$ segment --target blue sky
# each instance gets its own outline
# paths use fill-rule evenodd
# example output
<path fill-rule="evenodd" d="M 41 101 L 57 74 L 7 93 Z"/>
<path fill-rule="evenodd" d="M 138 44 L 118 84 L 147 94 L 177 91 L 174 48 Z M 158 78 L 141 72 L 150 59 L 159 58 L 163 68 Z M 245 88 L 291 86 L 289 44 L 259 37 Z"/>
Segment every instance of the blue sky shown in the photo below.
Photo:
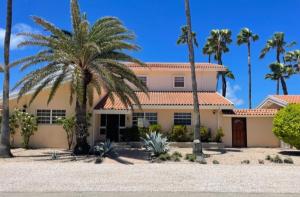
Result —
<path fill-rule="evenodd" d="M 268 38 L 275 32 L 281 31 L 286 33 L 286 42 L 295 41 L 300 42 L 300 27 L 299 22 L 300 14 L 299 10 L 300 6 L 300 0 L 228 0 L 224 1 L 218 0 L 191 0 L 191 9 L 193 29 L 197 34 L 197 38 L 200 46 L 195 52 L 197 62 L 206 62 L 208 58 L 202 55 L 201 49 L 211 29 L 228 28 L 232 30 L 233 42 L 229 47 L 231 52 L 223 55 L 223 63 L 231 69 L 236 76 L 236 80 L 230 82 L 229 93 L 230 98 L 241 108 L 248 106 L 247 94 L 248 90 L 247 65 L 247 55 L 246 46 L 236 46 L 236 36 L 242 27 L 248 27 L 255 33 L 259 34 L 260 40 L 252 45 L 253 83 L 253 100 L 254 106 L 258 105 L 267 95 L 275 93 L 275 82 L 264 79 L 264 75 L 268 72 L 268 65 L 275 60 L 275 55 L 273 51 L 262 60 L 258 59 L 259 53 Z M 185 24 L 184 5 L 184 0 L 86 0 L 80 0 L 81 9 L 86 12 L 90 21 L 93 22 L 98 18 L 105 16 L 117 16 L 124 22 L 127 27 L 135 32 L 137 36 L 136 42 L 142 47 L 142 50 L 134 54 L 143 61 L 164 62 L 183 62 L 187 61 L 187 48 L 184 46 L 177 46 L 176 41 L 180 32 L 180 27 Z M 13 32 L 24 31 L 38 31 L 42 32 L 32 21 L 30 16 L 34 15 L 42 17 L 62 28 L 66 29 L 70 29 L 70 21 L 69 0 L 23 0 L 21 1 L 14 1 Z M 13 36 L 11 59 L 13 60 L 33 53 L 36 49 L 30 48 L 20 49 L 16 49 L 15 45 L 21 38 Z M 296 75 L 287 81 L 290 94 L 300 94 L 300 76 Z M 0 42 L 5 24 L 5 0 L 0 0 Z M 24 76 L 24 72 L 20 72 L 17 68 L 13 68 L 11 76 L 11 84 L 13 85 L 19 79 Z M 0 62 L 3 63 L 3 45 L 1 41 L 0 46 Z M 300 48 L 299 43 L 290 50 Z M 0 78 L 0 85 L 2 88 L 2 75 Z"/>

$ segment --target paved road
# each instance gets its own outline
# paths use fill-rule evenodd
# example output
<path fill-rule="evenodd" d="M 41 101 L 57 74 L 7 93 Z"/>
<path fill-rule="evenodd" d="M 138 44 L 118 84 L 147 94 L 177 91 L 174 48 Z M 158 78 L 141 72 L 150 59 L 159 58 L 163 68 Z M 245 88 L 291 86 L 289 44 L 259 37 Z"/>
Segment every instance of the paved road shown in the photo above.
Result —
<path fill-rule="evenodd" d="M 101 191 L 116 192 L 147 192 L 175 192 L 215 192 L 240 193 L 244 192 L 249 193 L 296 193 L 300 196 L 300 166 L 276 165 L 272 166 L 262 165 L 211 165 L 189 164 L 180 163 L 176 164 L 140 164 L 134 165 L 112 164 L 104 164 L 96 165 L 93 163 L 63 163 L 41 162 L 8 162 L 0 164 L 0 192 L 84 192 L 88 191 L 97 193 L 89 193 L 94 195 Z M 69 195 L 67 193 L 61 195 Z M 107 193 L 108 197 L 111 194 Z"/>
<path fill-rule="evenodd" d="M 77 193 L 71 192 L 67 193 L 63 192 L 61 193 L 0 193 L 0 197 L 51 197 L 55 196 L 56 197 L 99 197 L 97 196 L 106 197 L 183 197 L 181 196 L 188 197 L 295 197 L 300 195 L 298 194 L 278 194 L 256 193 L 211 193 L 189 192 L 75 192 Z"/>

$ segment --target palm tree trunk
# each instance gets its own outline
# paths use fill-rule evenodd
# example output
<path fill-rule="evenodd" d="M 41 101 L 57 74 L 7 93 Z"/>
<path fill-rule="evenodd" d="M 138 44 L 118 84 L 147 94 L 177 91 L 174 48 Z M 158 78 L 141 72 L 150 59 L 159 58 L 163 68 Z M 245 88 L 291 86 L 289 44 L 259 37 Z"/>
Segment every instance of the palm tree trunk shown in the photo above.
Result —
<path fill-rule="evenodd" d="M 187 23 L 188 31 L 188 43 L 189 55 L 189 59 L 191 66 L 192 86 L 193 93 L 194 113 L 194 117 L 193 115 L 194 121 L 194 140 L 193 153 L 197 155 L 197 156 L 201 156 L 203 155 L 202 148 L 200 132 L 200 116 L 199 105 L 197 87 L 196 75 L 195 68 L 194 55 L 194 51 L 192 39 L 192 31 L 191 20 L 190 9 L 189 0 L 185 0 L 185 11 Z"/>
<path fill-rule="evenodd" d="M 283 93 L 284 95 L 288 95 L 288 92 L 286 83 L 284 77 L 281 77 L 280 79 L 282 87 Z"/>
<path fill-rule="evenodd" d="M 211 54 L 209 54 L 208 57 L 208 62 L 211 63 Z"/>
<path fill-rule="evenodd" d="M 12 21 L 12 0 L 7 0 L 7 9 L 6 24 L 6 28 L 4 46 L 4 61 L 5 63 L 4 68 L 4 72 L 3 93 L 3 105 L 1 130 L 0 149 L 0 157 L 11 157 L 13 156 L 10 150 L 10 140 L 9 119 L 9 81 L 10 75 L 9 70 L 9 66 L 10 44 L 11 31 Z"/>
<path fill-rule="evenodd" d="M 227 90 L 227 86 L 226 77 L 224 73 L 222 73 L 221 77 L 222 75 L 222 96 L 225 97 L 226 97 Z"/>
<path fill-rule="evenodd" d="M 279 95 L 279 79 L 277 79 L 276 82 L 276 94 Z"/>
<path fill-rule="evenodd" d="M 249 87 L 248 91 L 249 95 L 248 94 L 249 98 L 249 109 L 253 108 L 252 107 L 252 83 L 251 68 L 251 49 L 250 42 L 248 42 L 248 82 Z"/>
<path fill-rule="evenodd" d="M 89 73 L 85 72 L 83 73 L 84 77 L 82 86 L 83 90 L 82 95 L 82 99 L 79 99 L 77 95 L 75 110 L 76 122 L 75 128 L 76 138 L 76 145 L 74 148 L 74 154 L 79 155 L 88 154 L 90 150 L 90 146 L 87 142 L 88 133 L 87 112 L 87 87 L 90 81 L 90 77 Z"/>

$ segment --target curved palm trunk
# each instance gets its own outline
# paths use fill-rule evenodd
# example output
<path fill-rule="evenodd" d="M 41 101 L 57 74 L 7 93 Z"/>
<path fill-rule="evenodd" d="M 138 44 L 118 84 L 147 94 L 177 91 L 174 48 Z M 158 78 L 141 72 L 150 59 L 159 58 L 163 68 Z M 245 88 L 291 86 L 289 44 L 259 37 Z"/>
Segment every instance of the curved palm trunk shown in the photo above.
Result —
<path fill-rule="evenodd" d="M 288 92 L 286 83 L 284 77 L 281 77 L 280 79 L 283 91 L 284 96 L 285 95 L 288 95 Z"/>
<path fill-rule="evenodd" d="M 224 73 L 222 73 L 222 96 L 225 97 L 226 97 L 227 90 L 227 86 L 226 77 Z"/>
<path fill-rule="evenodd" d="M 194 140 L 193 153 L 197 155 L 198 156 L 202 157 L 203 154 L 202 149 L 201 139 L 200 132 L 200 117 L 199 104 L 197 90 L 196 74 L 195 69 L 194 55 L 194 51 L 192 39 L 192 33 L 191 20 L 190 11 L 189 0 L 185 0 L 185 11 L 187 23 L 188 31 L 188 43 L 189 55 L 189 59 L 191 66 L 192 86 L 193 93 L 194 113 Z"/>
<path fill-rule="evenodd" d="M 77 96 L 75 109 L 76 117 L 75 133 L 76 135 L 76 145 L 74 148 L 74 154 L 78 155 L 87 154 L 88 154 L 90 150 L 90 146 L 87 142 L 88 133 L 87 112 L 87 87 L 90 81 L 90 76 L 88 72 L 84 73 L 84 78 L 82 86 L 83 90 L 82 101 L 79 100 L 78 96 Z"/>
<path fill-rule="evenodd" d="M 12 157 L 12 154 L 10 150 L 10 140 L 9 119 L 9 80 L 10 76 L 9 69 L 9 61 L 10 39 L 11 35 L 12 17 L 12 0 L 7 0 L 7 9 L 6 24 L 6 28 L 4 46 L 4 59 L 5 63 L 4 70 L 3 94 L 3 101 L 2 122 L 1 127 L 2 127 L 1 131 L 0 148 L 0 157 Z"/>
<path fill-rule="evenodd" d="M 280 84 L 279 86 L 280 81 L 280 78 L 276 80 L 276 94 L 279 95 L 279 88 Z M 277 63 L 280 63 L 280 53 L 278 49 L 277 49 L 276 53 L 276 57 Z"/>
<path fill-rule="evenodd" d="M 211 63 L 211 54 L 209 54 L 208 57 L 208 62 Z"/>
<path fill-rule="evenodd" d="M 248 94 L 249 98 L 249 109 L 253 108 L 252 107 L 252 78 L 251 73 L 252 75 L 251 70 L 251 49 L 250 42 L 248 42 L 247 46 L 248 44 L 248 83 L 249 87 L 248 92 L 249 90 Z"/>

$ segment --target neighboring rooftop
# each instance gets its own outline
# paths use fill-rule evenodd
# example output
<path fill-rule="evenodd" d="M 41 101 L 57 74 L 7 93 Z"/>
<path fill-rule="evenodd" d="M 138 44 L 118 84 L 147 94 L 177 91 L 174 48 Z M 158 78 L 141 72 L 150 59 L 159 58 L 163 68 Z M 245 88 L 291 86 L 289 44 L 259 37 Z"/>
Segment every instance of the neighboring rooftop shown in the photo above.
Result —
<path fill-rule="evenodd" d="M 186 70 L 190 71 L 190 63 L 182 62 L 184 63 L 171 63 L 153 62 L 146 62 L 145 64 L 148 66 L 142 66 L 138 64 L 132 63 L 127 63 L 128 67 L 129 67 L 136 70 L 138 69 L 142 69 L 161 70 Z M 226 68 L 222 65 L 215 64 L 209 63 L 195 63 L 195 66 L 196 70 L 202 71 L 226 71 Z"/>
<path fill-rule="evenodd" d="M 170 108 L 175 105 L 177 109 L 193 108 L 193 96 L 191 91 L 174 92 L 168 91 L 157 91 L 153 92 L 148 92 L 148 97 L 145 93 L 137 92 L 137 95 L 143 108 L 151 107 L 155 106 L 165 108 Z M 205 106 L 205 108 L 216 108 L 221 107 L 231 109 L 233 108 L 233 103 L 219 94 L 215 92 L 198 92 L 198 97 L 200 106 Z M 118 98 L 114 96 L 115 100 L 114 104 L 108 97 L 103 98 L 96 106 L 95 109 L 112 110 L 125 110 L 127 109 Z"/>
<path fill-rule="evenodd" d="M 271 117 L 275 115 L 276 114 L 278 110 L 276 109 L 234 109 L 232 110 L 223 110 L 223 114 L 229 116 L 238 116 L 242 117 L 246 116 L 251 117 L 251 116 L 255 117 L 260 116 L 267 116 L 267 117 L 271 116 Z"/>
<path fill-rule="evenodd" d="M 300 104 L 300 95 L 271 95 L 271 96 L 281 100 L 289 104 Z"/>
<path fill-rule="evenodd" d="M 300 95 L 269 95 L 257 108 L 261 109 L 262 108 L 267 109 L 265 108 L 272 109 L 276 109 L 284 107 L 288 105 L 289 104 L 300 104 Z"/>

